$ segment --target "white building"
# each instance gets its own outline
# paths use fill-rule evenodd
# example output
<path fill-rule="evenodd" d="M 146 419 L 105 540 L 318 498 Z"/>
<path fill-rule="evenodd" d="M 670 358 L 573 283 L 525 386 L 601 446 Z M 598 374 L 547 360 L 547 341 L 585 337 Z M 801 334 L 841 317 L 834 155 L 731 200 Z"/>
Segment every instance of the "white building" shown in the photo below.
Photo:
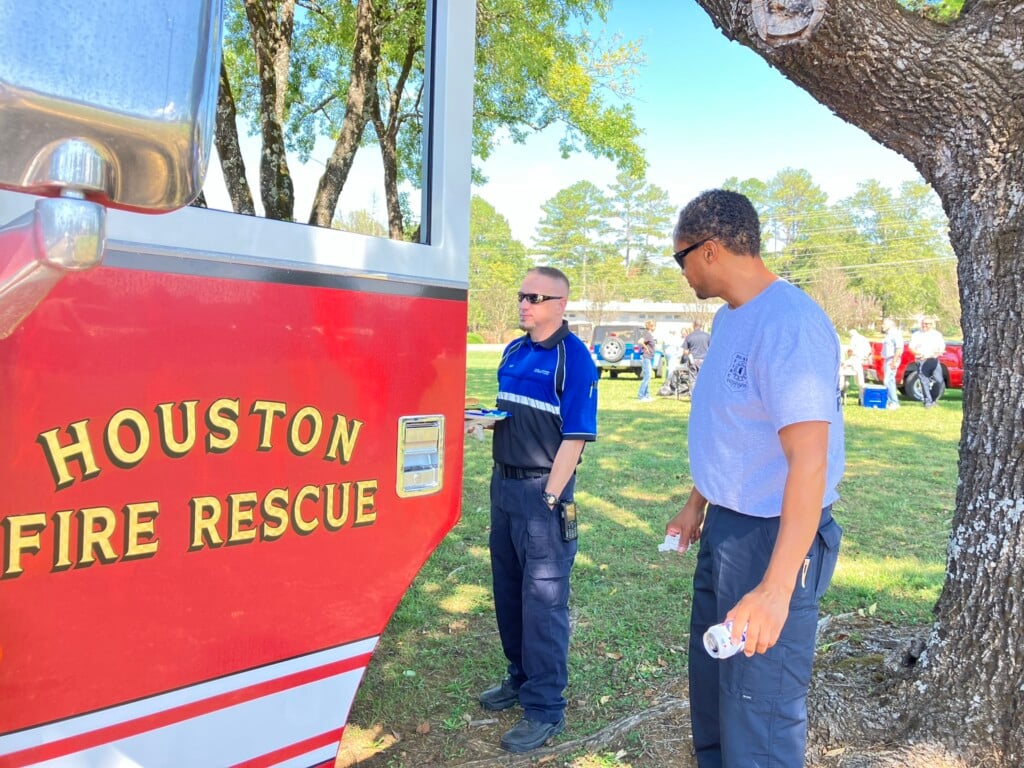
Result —
<path fill-rule="evenodd" d="M 721 301 L 688 303 L 674 302 L 653 302 L 645 300 L 634 299 L 627 302 L 613 301 L 598 304 L 585 300 L 571 300 L 567 302 L 565 318 L 570 324 L 582 328 L 587 338 L 593 326 L 611 323 L 643 323 L 648 320 L 654 320 L 657 325 L 655 335 L 663 340 L 672 330 L 682 334 L 692 329 L 693 321 L 698 320 L 704 321 L 705 329 L 709 327 L 714 314 L 722 305 Z"/>

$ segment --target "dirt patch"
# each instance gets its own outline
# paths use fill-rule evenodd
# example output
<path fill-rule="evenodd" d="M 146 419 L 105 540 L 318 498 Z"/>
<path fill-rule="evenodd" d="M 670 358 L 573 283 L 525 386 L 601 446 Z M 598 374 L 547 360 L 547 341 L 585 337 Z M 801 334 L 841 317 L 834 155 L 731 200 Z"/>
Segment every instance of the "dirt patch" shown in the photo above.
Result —
<path fill-rule="evenodd" d="M 808 736 L 807 767 L 812 768 L 970 768 L 938 744 L 899 742 L 902 708 L 895 683 L 922 645 L 923 629 L 899 627 L 871 618 L 853 615 L 832 619 L 823 626 L 808 704 L 811 726 Z M 371 729 L 347 728 L 335 768 L 419 768 L 436 765 L 457 768 L 540 765 L 596 768 L 609 765 L 609 760 L 633 768 L 695 767 L 691 751 L 688 694 L 685 678 L 668 681 L 650 695 L 650 706 L 589 736 L 570 740 L 561 735 L 549 746 L 524 756 L 508 754 L 496 746 L 500 737 L 520 716 L 518 708 L 498 713 L 483 713 L 456 731 L 421 726 L 407 734 L 381 727 Z"/>

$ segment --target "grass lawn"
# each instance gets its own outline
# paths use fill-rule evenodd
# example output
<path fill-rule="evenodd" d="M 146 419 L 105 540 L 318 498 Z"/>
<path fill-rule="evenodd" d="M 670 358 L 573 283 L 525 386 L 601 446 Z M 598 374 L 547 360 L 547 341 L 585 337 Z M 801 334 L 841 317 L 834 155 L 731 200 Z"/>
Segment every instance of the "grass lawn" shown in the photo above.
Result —
<path fill-rule="evenodd" d="M 636 401 L 637 379 L 625 376 L 600 381 L 599 441 L 587 447 L 577 483 L 581 541 L 572 580 L 573 635 L 570 650 L 569 717 L 565 738 L 579 738 L 648 705 L 660 682 L 684 675 L 694 554 L 658 553 L 667 520 L 680 508 L 690 488 L 686 446 L 689 400 L 662 398 L 648 404 Z M 960 391 L 949 391 L 937 407 L 927 411 L 919 404 L 906 402 L 898 412 L 860 408 L 852 397 L 846 407 L 847 470 L 834 515 L 845 531 L 840 560 L 831 588 L 822 603 L 822 614 L 863 611 L 895 623 L 927 623 L 942 585 L 949 525 L 954 507 L 962 404 Z M 501 679 L 505 664 L 494 623 L 487 544 L 489 518 L 487 484 L 491 462 L 489 435 L 485 443 L 467 440 L 461 520 L 430 559 L 396 611 L 363 682 L 350 717 L 350 728 L 382 728 L 408 733 L 423 723 L 451 732 L 449 761 L 459 761 L 459 732 L 470 720 L 485 716 L 476 703 L 476 693 Z M 493 404 L 498 352 L 469 352 L 467 393 Z M 403 765 L 394 756 L 375 765 Z"/>

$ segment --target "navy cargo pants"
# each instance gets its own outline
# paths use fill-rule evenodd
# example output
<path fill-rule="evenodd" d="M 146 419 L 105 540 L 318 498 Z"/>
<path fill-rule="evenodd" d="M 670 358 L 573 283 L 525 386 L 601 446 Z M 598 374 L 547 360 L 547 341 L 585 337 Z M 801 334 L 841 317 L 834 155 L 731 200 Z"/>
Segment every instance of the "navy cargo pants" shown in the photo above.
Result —
<path fill-rule="evenodd" d="M 541 722 L 559 722 L 567 703 L 562 695 L 568 681 L 569 612 L 569 578 L 577 548 L 577 541 L 562 541 L 559 511 L 549 509 L 542 499 L 547 477 L 508 480 L 497 468 L 492 475 L 490 549 L 496 618 L 512 684 L 519 688 L 519 699 L 527 718 Z M 563 492 L 562 499 L 573 499 L 574 477 Z"/>
<path fill-rule="evenodd" d="M 748 592 L 761 582 L 778 535 L 779 518 L 756 518 L 714 505 L 709 506 L 703 528 L 695 575 L 689 651 L 689 679 L 693 744 L 699 768 L 798 768 L 803 765 L 806 741 L 806 696 L 812 670 L 819 602 L 834 573 L 842 531 L 832 518 L 830 506 L 823 510 L 818 532 L 798 577 L 786 622 L 777 644 L 765 653 L 746 658 L 742 653 L 724 660 L 713 659 L 704 649 L 702 638 L 708 627 L 722 621 L 726 613 Z"/>

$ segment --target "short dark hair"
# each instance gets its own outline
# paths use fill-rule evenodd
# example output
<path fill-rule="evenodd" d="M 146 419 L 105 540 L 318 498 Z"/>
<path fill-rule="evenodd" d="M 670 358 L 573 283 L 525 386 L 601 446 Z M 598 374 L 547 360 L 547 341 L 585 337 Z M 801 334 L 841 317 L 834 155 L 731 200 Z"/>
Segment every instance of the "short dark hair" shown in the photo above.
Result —
<path fill-rule="evenodd" d="M 536 266 L 527 271 L 537 273 L 543 276 L 564 282 L 566 289 L 566 294 L 568 297 L 570 286 L 570 282 L 567 276 L 560 270 L 556 268 L 548 266 Z"/>
<path fill-rule="evenodd" d="M 719 189 L 703 191 L 682 209 L 673 232 L 674 238 L 695 242 L 714 237 L 718 239 L 730 250 L 736 253 L 760 257 L 760 223 L 757 213 L 749 199 L 740 193 Z"/>

